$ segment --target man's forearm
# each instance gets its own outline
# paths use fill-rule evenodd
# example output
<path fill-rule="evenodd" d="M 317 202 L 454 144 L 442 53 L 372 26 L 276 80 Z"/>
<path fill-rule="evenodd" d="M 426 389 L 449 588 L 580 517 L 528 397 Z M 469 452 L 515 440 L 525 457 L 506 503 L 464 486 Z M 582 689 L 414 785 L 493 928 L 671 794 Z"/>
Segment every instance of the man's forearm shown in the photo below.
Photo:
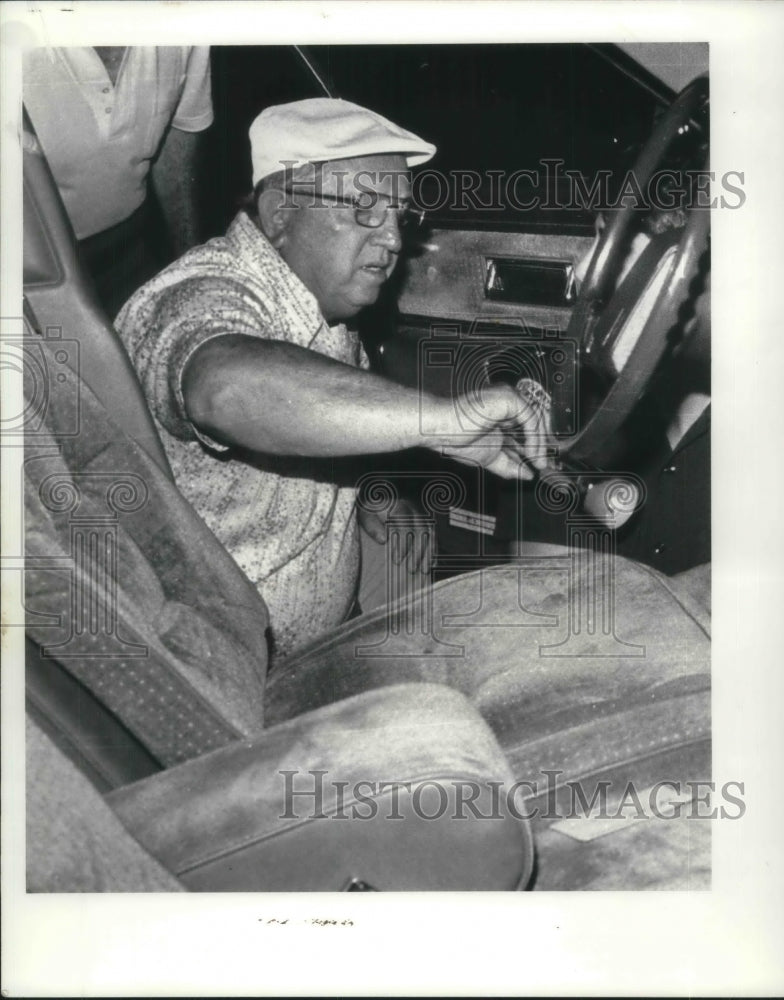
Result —
<path fill-rule="evenodd" d="M 417 446 L 436 448 L 449 443 L 461 430 L 453 402 L 411 389 L 289 343 L 242 336 L 225 336 L 209 341 L 195 352 L 184 372 L 183 387 L 186 409 L 196 427 L 227 444 L 271 454 L 330 456 L 395 451 Z"/>

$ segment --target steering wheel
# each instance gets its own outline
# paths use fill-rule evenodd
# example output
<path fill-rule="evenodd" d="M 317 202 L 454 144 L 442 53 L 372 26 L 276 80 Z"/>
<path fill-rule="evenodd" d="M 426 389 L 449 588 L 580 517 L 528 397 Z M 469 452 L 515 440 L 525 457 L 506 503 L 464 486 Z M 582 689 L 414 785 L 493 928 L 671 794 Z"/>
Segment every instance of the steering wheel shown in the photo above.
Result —
<path fill-rule="evenodd" d="M 607 440 L 617 432 L 638 402 L 669 345 L 668 336 L 676 324 L 681 304 L 686 300 L 708 240 L 710 213 L 707 209 L 692 208 L 685 229 L 671 232 L 665 240 L 654 239 L 616 290 L 615 285 L 621 268 L 637 206 L 629 203 L 614 213 L 601 237 L 572 312 L 566 336 L 578 345 L 579 364 L 595 371 L 611 383 L 604 396 L 581 426 L 576 427 L 575 389 L 564 382 L 553 386 L 553 417 L 559 441 L 559 457 L 567 465 L 591 465 Z M 708 101 L 708 78 L 700 76 L 685 88 L 661 118 L 634 165 L 633 174 L 640 189 L 645 190 L 675 137 Z"/>

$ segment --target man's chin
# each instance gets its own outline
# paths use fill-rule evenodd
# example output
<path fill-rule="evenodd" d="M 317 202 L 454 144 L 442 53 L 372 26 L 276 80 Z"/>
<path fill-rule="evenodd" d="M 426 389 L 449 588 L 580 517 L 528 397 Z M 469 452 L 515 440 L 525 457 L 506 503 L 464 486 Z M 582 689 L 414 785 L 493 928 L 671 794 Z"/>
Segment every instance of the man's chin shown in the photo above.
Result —
<path fill-rule="evenodd" d="M 351 300 L 342 304 L 339 310 L 340 315 L 335 317 L 337 321 L 344 321 L 352 318 L 359 314 L 362 310 L 375 304 L 378 300 L 380 292 L 380 286 L 375 289 L 367 289 L 360 293 L 356 293 L 352 295 Z"/>
<path fill-rule="evenodd" d="M 356 317 L 366 306 L 366 304 L 358 305 L 344 305 L 322 313 L 328 324 L 332 325 L 350 320 Z"/>
<path fill-rule="evenodd" d="M 322 302 L 323 308 L 323 315 L 331 322 L 345 321 L 354 317 L 364 309 L 375 304 L 378 300 L 388 280 L 388 274 L 381 280 L 359 280 L 352 282 L 350 286 L 344 288 L 339 298 L 334 298 L 329 304 Z"/>

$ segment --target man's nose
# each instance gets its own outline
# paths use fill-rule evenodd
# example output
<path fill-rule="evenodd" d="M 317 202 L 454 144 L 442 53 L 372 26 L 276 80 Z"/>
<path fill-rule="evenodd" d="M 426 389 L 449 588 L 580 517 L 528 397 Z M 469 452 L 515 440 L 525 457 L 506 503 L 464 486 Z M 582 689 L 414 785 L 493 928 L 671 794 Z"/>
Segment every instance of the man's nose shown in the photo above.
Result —
<path fill-rule="evenodd" d="M 402 247 L 402 238 L 396 212 L 389 210 L 385 213 L 382 225 L 372 230 L 372 242 L 378 245 L 382 245 L 387 248 L 390 252 L 399 253 Z"/>

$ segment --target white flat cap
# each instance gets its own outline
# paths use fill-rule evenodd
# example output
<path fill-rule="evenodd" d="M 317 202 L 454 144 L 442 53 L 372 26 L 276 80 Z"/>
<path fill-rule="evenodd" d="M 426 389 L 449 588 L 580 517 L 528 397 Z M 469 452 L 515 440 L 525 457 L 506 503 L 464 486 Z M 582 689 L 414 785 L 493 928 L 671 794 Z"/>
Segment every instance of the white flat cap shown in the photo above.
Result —
<path fill-rule="evenodd" d="M 254 186 L 265 177 L 284 169 L 293 169 L 306 163 L 327 161 L 378 154 L 402 154 L 409 167 L 426 162 L 435 154 L 436 147 L 374 112 L 347 101 L 330 98 L 315 98 L 269 107 L 255 119 L 249 130 Z"/>

